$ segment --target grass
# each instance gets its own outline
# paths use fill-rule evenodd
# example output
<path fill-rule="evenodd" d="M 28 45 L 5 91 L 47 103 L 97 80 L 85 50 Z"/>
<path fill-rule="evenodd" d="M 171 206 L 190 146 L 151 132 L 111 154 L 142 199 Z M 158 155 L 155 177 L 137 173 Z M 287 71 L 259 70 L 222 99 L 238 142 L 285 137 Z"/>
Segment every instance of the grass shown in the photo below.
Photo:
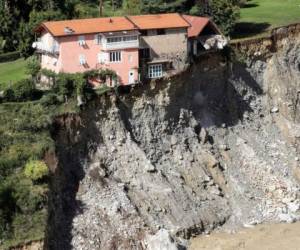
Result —
<path fill-rule="evenodd" d="M 14 82 L 25 78 L 27 77 L 26 72 L 26 61 L 23 59 L 18 59 L 18 60 L 10 62 L 0 63 L 0 86 L 4 87 L 2 86 L 9 84 L 10 82 Z"/>
<path fill-rule="evenodd" d="M 240 38 L 251 37 L 266 34 L 273 28 L 299 22 L 300 20 L 300 0 L 249 0 L 241 10 L 241 18 L 236 28 L 233 38 Z"/>

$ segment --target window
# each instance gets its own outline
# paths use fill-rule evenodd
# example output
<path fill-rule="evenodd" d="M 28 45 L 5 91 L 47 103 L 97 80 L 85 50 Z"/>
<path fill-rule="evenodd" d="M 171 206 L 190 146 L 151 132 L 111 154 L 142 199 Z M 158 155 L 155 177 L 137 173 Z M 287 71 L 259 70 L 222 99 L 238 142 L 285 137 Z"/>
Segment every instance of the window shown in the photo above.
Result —
<path fill-rule="evenodd" d="M 157 30 L 155 29 L 151 29 L 153 30 L 148 30 L 147 33 L 148 36 L 152 36 L 157 35 Z"/>
<path fill-rule="evenodd" d="M 102 36 L 100 34 L 96 34 L 95 37 L 95 44 L 99 44 L 98 45 L 102 43 Z"/>
<path fill-rule="evenodd" d="M 165 29 L 158 29 L 157 31 L 157 35 L 165 35 L 166 33 Z"/>
<path fill-rule="evenodd" d="M 107 38 L 107 43 L 115 43 L 122 42 L 122 37 L 111 37 Z"/>
<path fill-rule="evenodd" d="M 113 51 L 109 53 L 109 56 L 110 62 L 120 62 L 121 60 L 121 51 Z"/>
<path fill-rule="evenodd" d="M 162 64 L 155 64 L 153 65 L 149 65 L 148 72 L 149 79 L 150 78 L 157 78 L 162 77 L 163 73 L 162 68 Z"/>
<path fill-rule="evenodd" d="M 85 44 L 85 37 L 81 35 L 81 36 L 78 37 L 78 42 L 80 46 L 86 45 Z"/>
<path fill-rule="evenodd" d="M 86 60 L 85 55 L 81 54 L 79 56 L 79 64 L 81 65 L 85 65 L 86 64 Z"/>
<path fill-rule="evenodd" d="M 107 43 L 119 43 L 124 41 L 125 42 L 135 41 L 138 40 L 138 36 L 134 35 L 132 36 L 116 37 L 108 37 L 107 39 Z"/>
<path fill-rule="evenodd" d="M 135 41 L 139 38 L 136 36 L 125 36 L 124 38 L 123 36 L 123 41 L 126 41 L 124 42 L 129 41 Z"/>
<path fill-rule="evenodd" d="M 149 59 L 150 57 L 150 49 L 148 48 L 142 48 L 144 49 L 140 49 L 139 52 L 139 57 L 142 59 Z"/>
<path fill-rule="evenodd" d="M 98 54 L 98 63 L 104 64 L 105 63 L 108 61 L 108 55 L 109 54 L 102 52 Z"/>
<path fill-rule="evenodd" d="M 148 34 L 147 30 L 141 30 L 140 32 L 142 36 L 147 36 Z"/>

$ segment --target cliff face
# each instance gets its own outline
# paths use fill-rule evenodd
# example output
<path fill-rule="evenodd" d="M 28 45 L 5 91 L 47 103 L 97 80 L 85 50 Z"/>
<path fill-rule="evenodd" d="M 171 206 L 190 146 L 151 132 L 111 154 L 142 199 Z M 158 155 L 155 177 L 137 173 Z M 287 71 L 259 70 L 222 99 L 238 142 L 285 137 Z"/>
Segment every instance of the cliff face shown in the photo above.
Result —
<path fill-rule="evenodd" d="M 231 62 L 219 54 L 208 55 L 180 76 L 168 80 L 137 87 L 128 93 L 120 93 L 102 97 L 90 104 L 79 117 L 62 117 L 57 120 L 53 136 L 56 141 L 58 163 L 54 172 L 49 203 L 49 221 L 46 243 L 47 249 L 158 249 L 163 245 L 169 249 L 185 246 L 191 236 L 210 231 L 218 227 L 233 229 L 243 225 L 271 221 L 289 221 L 298 219 L 300 167 L 297 151 L 299 136 L 300 45 L 298 33 L 293 33 L 287 37 L 272 41 L 272 48 L 257 46 L 255 53 L 241 49 L 246 56 L 245 64 Z"/>

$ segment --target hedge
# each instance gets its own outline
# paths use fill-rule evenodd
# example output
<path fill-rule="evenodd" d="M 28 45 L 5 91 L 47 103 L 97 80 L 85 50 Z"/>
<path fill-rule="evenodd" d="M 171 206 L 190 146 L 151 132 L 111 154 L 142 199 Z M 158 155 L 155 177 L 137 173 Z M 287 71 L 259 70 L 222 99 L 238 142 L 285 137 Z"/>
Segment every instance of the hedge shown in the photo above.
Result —
<path fill-rule="evenodd" d="M 20 58 L 21 56 L 19 51 L 15 51 L 13 52 L 9 52 L 1 54 L 0 55 L 0 63 L 3 62 L 13 61 Z"/>

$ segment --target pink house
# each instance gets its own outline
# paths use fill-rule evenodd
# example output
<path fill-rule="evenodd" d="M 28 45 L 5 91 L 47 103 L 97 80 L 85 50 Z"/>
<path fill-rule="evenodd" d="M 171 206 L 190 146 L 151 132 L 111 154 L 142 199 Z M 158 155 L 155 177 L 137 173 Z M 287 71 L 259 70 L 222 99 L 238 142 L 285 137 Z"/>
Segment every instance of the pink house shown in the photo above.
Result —
<path fill-rule="evenodd" d="M 128 85 L 137 83 L 145 78 L 157 78 L 177 73 L 182 70 L 188 65 L 190 53 L 189 54 L 191 38 L 196 45 L 195 36 L 190 36 L 191 32 L 196 34 L 200 42 L 201 32 L 205 30 L 205 35 L 220 35 L 219 32 L 208 18 L 196 19 L 189 16 L 182 16 L 176 13 L 170 14 L 146 15 L 135 16 L 70 20 L 45 22 L 35 30 L 41 37 L 32 45 L 41 55 L 41 67 L 56 72 L 74 73 L 97 69 L 110 69 L 116 72 L 118 76 L 118 80 L 117 84 L 124 85 Z M 115 82 L 109 84 L 113 86 Z"/>
<path fill-rule="evenodd" d="M 112 18 L 101 18 L 47 22 L 43 23 L 37 30 L 41 35 L 40 39 L 32 45 L 41 53 L 41 68 L 52 70 L 57 73 L 61 72 L 72 73 L 82 72 L 94 69 L 111 69 L 115 71 L 119 77 L 119 84 L 124 85 L 136 83 L 139 79 L 138 71 L 139 67 L 138 53 L 139 43 L 138 30 L 126 17 L 114 17 Z"/>

